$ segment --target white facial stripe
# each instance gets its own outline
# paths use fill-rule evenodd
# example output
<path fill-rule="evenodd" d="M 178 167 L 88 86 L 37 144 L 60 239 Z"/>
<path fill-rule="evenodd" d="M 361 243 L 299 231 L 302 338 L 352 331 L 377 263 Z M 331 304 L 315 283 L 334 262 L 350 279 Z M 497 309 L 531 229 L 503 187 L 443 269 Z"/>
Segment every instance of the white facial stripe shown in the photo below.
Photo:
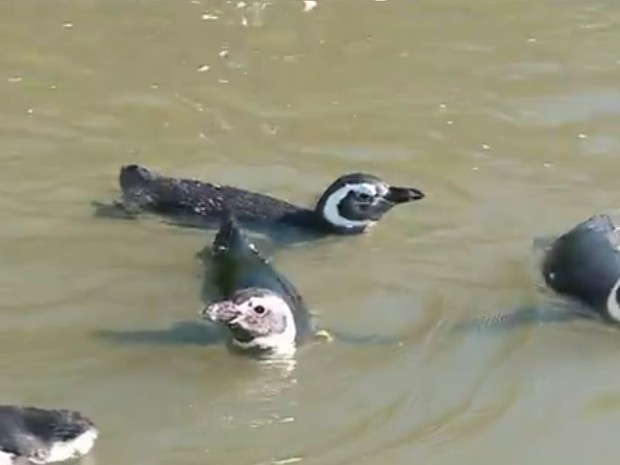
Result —
<path fill-rule="evenodd" d="M 86 455 L 92 448 L 98 436 L 98 432 L 95 428 L 91 428 L 75 438 L 64 442 L 60 441 L 54 443 L 51 448 L 49 455 L 48 461 L 53 462 L 64 461 Z"/>
<path fill-rule="evenodd" d="M 377 195 L 377 188 L 374 184 L 370 184 L 364 183 L 362 184 L 354 185 L 352 190 L 358 191 L 356 192 L 363 193 L 369 195 L 373 197 Z"/>
<path fill-rule="evenodd" d="M 620 279 L 618 279 L 612 288 L 608 296 L 606 304 L 607 310 L 609 314 L 616 322 L 620 322 L 620 307 L 617 300 L 616 296 L 617 292 L 620 287 Z"/>
<path fill-rule="evenodd" d="M 373 225 L 376 221 L 366 220 L 352 220 L 342 217 L 339 212 L 338 207 L 340 203 L 351 191 L 355 191 L 365 193 L 374 197 L 377 195 L 377 185 L 368 183 L 362 183 L 358 184 L 347 184 L 334 192 L 327 198 L 322 212 L 325 219 L 334 226 L 347 228 L 366 227 Z"/>
<path fill-rule="evenodd" d="M 388 185 L 383 183 L 381 184 L 376 185 L 378 195 L 383 196 L 381 197 L 385 196 L 388 193 L 389 189 Z"/>

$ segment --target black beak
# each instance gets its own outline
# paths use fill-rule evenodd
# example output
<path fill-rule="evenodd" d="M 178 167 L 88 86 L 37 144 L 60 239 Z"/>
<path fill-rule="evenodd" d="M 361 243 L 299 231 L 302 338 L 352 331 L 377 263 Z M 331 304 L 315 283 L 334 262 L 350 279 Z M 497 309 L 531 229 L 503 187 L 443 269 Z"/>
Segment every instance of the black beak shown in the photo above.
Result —
<path fill-rule="evenodd" d="M 402 203 L 424 199 L 425 195 L 422 191 L 414 188 L 395 187 L 391 186 L 387 193 L 384 197 L 387 201 L 394 203 Z"/>

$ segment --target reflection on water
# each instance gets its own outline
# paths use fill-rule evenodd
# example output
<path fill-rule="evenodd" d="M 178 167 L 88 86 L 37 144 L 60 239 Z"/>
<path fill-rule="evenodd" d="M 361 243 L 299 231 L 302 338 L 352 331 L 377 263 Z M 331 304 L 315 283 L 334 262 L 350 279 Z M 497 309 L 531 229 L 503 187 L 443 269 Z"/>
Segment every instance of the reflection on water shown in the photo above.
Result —
<path fill-rule="evenodd" d="M 552 237 L 596 212 L 617 212 L 618 43 L 620 7 L 614 2 L 373 1 L 179 1 L 139 2 L 70 0 L 58 3 L 0 1 L 0 95 L 2 247 L 0 329 L 4 401 L 77 408 L 95 419 L 102 432 L 91 463 L 264 464 L 459 464 L 588 463 L 595 452 L 599 463 L 615 464 L 618 409 L 617 331 L 590 320 L 544 321 L 556 311 L 556 301 L 540 285 L 532 239 Z M 91 202 L 116 199 L 119 167 L 136 162 L 167 174 L 242 186 L 310 206 L 327 183 L 346 171 L 370 171 L 399 184 L 419 185 L 429 196 L 417 206 L 393 211 L 370 234 L 303 245 L 277 251 L 277 266 L 299 286 L 321 326 L 339 335 L 331 344 L 311 344 L 298 352 L 295 364 L 267 364 L 232 355 L 196 314 L 204 301 L 201 264 L 195 254 L 212 241 L 214 231 L 179 227 L 149 216 L 134 222 L 94 216 Z"/>

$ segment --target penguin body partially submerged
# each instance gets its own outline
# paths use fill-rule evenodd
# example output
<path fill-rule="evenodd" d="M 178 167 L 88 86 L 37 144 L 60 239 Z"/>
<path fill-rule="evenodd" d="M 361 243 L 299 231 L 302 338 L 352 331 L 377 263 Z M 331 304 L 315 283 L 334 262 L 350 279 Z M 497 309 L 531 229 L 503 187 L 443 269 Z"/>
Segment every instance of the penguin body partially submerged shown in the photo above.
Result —
<path fill-rule="evenodd" d="M 316 332 L 304 300 L 291 282 L 271 265 L 241 231 L 233 214 L 225 210 L 222 216 L 220 228 L 215 238 L 208 262 L 208 279 L 219 294 L 219 299 L 212 303 L 202 310 L 201 315 L 209 321 L 223 324 L 229 332 L 231 345 L 239 349 L 263 355 L 292 355 L 298 346 L 314 336 Z"/>
<path fill-rule="evenodd" d="M 534 246 L 542 254 L 539 264 L 539 271 L 545 287 L 553 292 L 562 299 L 552 299 L 544 304 L 524 306 L 511 311 L 477 318 L 458 324 L 459 328 L 478 327 L 489 327 L 509 329 L 539 323 L 561 323 L 587 319 L 597 319 L 609 324 L 620 324 L 620 239 L 617 232 L 617 228 L 609 215 L 600 214 L 591 217 L 558 236 L 534 240 Z"/>
<path fill-rule="evenodd" d="M 298 228 L 315 236 L 361 234 L 375 224 L 396 205 L 422 199 L 426 194 L 415 188 L 391 186 L 376 176 L 365 173 L 354 173 L 341 176 L 326 189 L 313 209 L 298 206 L 265 194 L 249 191 L 238 187 L 214 184 L 193 179 L 174 178 L 161 175 L 138 165 L 128 165 L 121 168 L 119 182 L 123 197 L 114 206 L 131 215 L 145 211 L 171 218 L 178 223 L 202 227 L 217 226 L 220 215 L 227 208 L 234 210 L 237 219 L 246 227 L 267 232 L 287 226 Z M 101 214 L 110 210 L 109 206 L 98 204 Z"/>
<path fill-rule="evenodd" d="M 87 454 L 93 447 L 98 435 L 98 431 L 93 422 L 79 412 L 62 409 L 55 410 L 9 405 L 1 405 L 0 410 L 0 465 L 41 464 L 54 463 L 78 458 Z"/>
<path fill-rule="evenodd" d="M 609 215 L 596 215 L 577 225 L 553 241 L 546 251 L 542 263 L 541 272 L 546 284 L 557 293 L 577 300 L 595 312 L 607 322 L 620 323 L 620 297 L 619 293 L 620 281 L 620 244 L 615 225 Z"/>

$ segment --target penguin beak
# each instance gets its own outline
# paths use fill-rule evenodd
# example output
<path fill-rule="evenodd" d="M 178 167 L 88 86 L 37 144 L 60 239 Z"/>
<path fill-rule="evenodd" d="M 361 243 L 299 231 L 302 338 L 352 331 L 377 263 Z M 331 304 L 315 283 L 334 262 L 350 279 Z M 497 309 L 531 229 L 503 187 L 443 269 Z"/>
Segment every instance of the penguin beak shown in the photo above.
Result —
<path fill-rule="evenodd" d="M 411 201 L 422 200 L 426 195 L 421 191 L 417 189 L 413 188 L 400 187 L 390 186 L 388 191 L 384 197 L 384 199 L 390 202 L 395 204 L 404 203 Z"/>
<path fill-rule="evenodd" d="M 212 322 L 221 322 L 227 324 L 232 322 L 236 318 L 242 314 L 239 309 L 232 301 L 226 300 L 211 304 L 204 308 L 200 313 L 202 317 Z"/>

